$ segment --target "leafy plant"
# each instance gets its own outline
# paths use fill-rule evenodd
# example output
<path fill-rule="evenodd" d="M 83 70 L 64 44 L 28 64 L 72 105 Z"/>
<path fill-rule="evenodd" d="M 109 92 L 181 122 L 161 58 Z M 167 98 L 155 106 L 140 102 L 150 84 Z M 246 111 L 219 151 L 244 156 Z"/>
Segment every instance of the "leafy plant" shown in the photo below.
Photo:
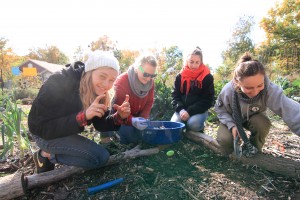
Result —
<path fill-rule="evenodd" d="M 160 75 L 159 74 L 155 80 L 155 95 L 154 102 L 150 117 L 151 119 L 160 120 L 164 120 L 169 121 L 173 115 L 174 111 L 171 104 L 172 98 L 171 94 L 172 92 L 172 87 L 167 86 L 166 82 L 168 78 L 168 75 L 162 76 Z"/>
<path fill-rule="evenodd" d="M 24 130 L 25 135 L 21 133 L 24 129 L 25 131 L 24 125 L 21 123 L 24 112 L 23 113 L 22 109 L 17 106 L 17 102 L 13 102 L 11 97 L 6 97 L 1 101 L 5 106 L 0 113 L 0 120 L 2 124 L 1 130 L 2 134 L 3 150 L 1 154 L 0 155 L 0 159 L 1 159 L 5 156 L 8 151 L 9 151 L 12 156 L 14 151 L 15 138 L 18 145 L 18 147 L 20 151 L 19 157 L 22 158 L 24 157 L 24 149 L 30 147 L 30 143 L 28 137 Z"/>
<path fill-rule="evenodd" d="M 287 89 L 290 85 L 290 83 L 288 79 L 286 77 L 278 76 L 274 81 L 274 83 L 281 87 L 283 90 Z"/>
<path fill-rule="evenodd" d="M 34 88 L 31 88 L 31 87 L 27 89 L 17 88 L 15 88 L 13 89 L 14 93 L 14 100 L 17 100 L 26 98 L 35 99 L 37 95 L 39 90 Z"/>
<path fill-rule="evenodd" d="M 298 79 L 297 79 L 291 83 L 288 79 L 289 78 L 278 76 L 274 81 L 274 83 L 278 85 L 284 90 L 284 94 L 288 96 L 289 97 L 299 96 L 300 94 L 299 90 L 300 86 L 300 78 Z"/>
<path fill-rule="evenodd" d="M 213 107 L 208 110 L 208 115 L 207 122 L 213 123 L 214 122 L 218 122 L 219 120 L 217 116 L 217 114 L 214 109 Z"/>
<path fill-rule="evenodd" d="M 215 95 L 215 99 L 217 99 L 217 98 L 220 93 L 222 89 L 229 81 L 230 80 L 225 79 L 224 80 L 220 80 L 216 81 L 216 80 L 214 81 Z"/>

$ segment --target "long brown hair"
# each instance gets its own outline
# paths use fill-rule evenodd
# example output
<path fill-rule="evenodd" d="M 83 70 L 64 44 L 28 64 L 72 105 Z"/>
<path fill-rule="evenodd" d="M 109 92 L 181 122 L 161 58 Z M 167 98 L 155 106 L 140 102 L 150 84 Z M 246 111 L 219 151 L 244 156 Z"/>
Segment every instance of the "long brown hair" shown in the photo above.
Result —
<path fill-rule="evenodd" d="M 92 84 L 92 72 L 94 71 L 89 71 L 87 72 L 83 72 L 80 83 L 80 89 L 79 87 L 80 92 L 80 96 L 84 111 L 85 110 L 93 103 L 93 102 L 97 96 L 97 94 L 93 91 Z M 101 99 L 99 103 L 106 105 L 108 108 L 110 105 L 110 95 L 108 91 L 105 95 L 105 97 Z"/>

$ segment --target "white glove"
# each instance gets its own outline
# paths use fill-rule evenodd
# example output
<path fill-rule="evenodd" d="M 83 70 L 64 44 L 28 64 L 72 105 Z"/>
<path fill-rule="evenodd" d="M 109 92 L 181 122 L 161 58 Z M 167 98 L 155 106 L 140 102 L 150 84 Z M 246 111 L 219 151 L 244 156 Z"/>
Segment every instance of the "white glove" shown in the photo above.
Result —
<path fill-rule="evenodd" d="M 148 126 L 148 121 L 145 119 L 141 117 L 133 117 L 132 120 L 132 125 L 136 128 L 140 130 L 143 130 L 147 128 Z"/>

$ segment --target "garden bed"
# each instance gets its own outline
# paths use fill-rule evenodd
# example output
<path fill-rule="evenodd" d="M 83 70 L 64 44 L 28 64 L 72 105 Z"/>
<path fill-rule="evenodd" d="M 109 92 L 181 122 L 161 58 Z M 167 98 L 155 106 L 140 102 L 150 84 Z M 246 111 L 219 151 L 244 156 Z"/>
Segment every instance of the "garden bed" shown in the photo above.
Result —
<path fill-rule="evenodd" d="M 148 157 L 143 157 L 79 174 L 73 176 L 53 184 L 43 187 L 35 188 L 28 191 L 27 195 L 16 199 L 30 199 L 34 200 L 43 199 L 144 199 L 236 199 L 300 199 L 300 184 L 298 179 L 286 177 L 263 170 L 257 167 L 243 165 L 241 162 L 231 160 L 228 158 L 219 156 L 210 150 L 185 138 L 175 144 L 166 147 L 165 145 L 159 153 Z M 299 137 L 291 133 L 287 127 L 279 120 L 272 128 L 271 132 L 268 136 L 264 150 L 277 156 L 289 156 L 290 159 L 299 159 L 300 147 L 300 141 Z M 34 165 L 31 154 L 27 153 L 25 158 L 21 161 L 10 157 L 8 161 L 0 163 L 0 167 L 2 175 L 12 173 L 15 171 L 21 171 L 26 175 L 34 174 Z M 88 196 L 86 189 L 118 178 L 125 178 L 123 182 L 109 189 L 100 192 L 92 196 Z M 112 153 L 123 151 L 126 146 L 113 145 L 109 146 Z M 212 125 L 206 128 L 207 133 L 216 132 L 216 126 Z M 170 157 L 165 154 L 168 150 L 172 150 L 176 153 Z M 144 149 L 154 147 L 145 144 L 141 147 Z M 97 134 L 93 134 L 89 137 L 97 136 Z"/>

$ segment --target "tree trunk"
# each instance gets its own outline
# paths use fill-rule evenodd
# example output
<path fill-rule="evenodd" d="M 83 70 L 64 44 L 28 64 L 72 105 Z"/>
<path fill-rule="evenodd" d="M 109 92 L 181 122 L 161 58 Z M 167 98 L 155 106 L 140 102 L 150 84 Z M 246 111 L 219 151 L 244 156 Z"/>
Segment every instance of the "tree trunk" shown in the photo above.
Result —
<path fill-rule="evenodd" d="M 294 178 L 300 178 L 300 162 L 298 161 L 294 161 L 294 160 L 282 157 L 275 157 L 271 155 L 262 153 L 258 153 L 252 157 L 247 157 L 243 156 L 238 160 L 242 162 L 242 163 L 254 166 L 257 166 L 265 170 L 267 170 L 275 173 Z M 199 143 L 212 150 L 216 153 L 223 155 L 221 148 L 217 141 L 212 137 L 211 136 L 196 132 L 190 131 L 189 131 L 185 133 L 185 136 L 189 139 L 197 143 Z M 231 155 L 229 156 L 235 158 L 235 156 Z"/>
<path fill-rule="evenodd" d="M 41 186 L 50 184 L 61 180 L 78 173 L 84 173 L 85 169 L 73 166 L 62 166 L 61 168 L 57 168 L 51 171 L 46 172 L 38 174 L 35 174 L 24 177 L 24 175 L 19 173 L 15 173 L 1 178 L 0 181 L 0 200 L 5 199 L 10 199 L 14 198 L 19 197 L 26 194 L 26 190 Z M 134 158 L 156 154 L 159 152 L 159 148 L 153 148 L 149 149 L 141 150 L 139 146 L 137 146 L 130 150 L 114 155 L 110 156 L 109 160 L 106 166 L 110 165 L 129 159 L 134 159 Z"/>

